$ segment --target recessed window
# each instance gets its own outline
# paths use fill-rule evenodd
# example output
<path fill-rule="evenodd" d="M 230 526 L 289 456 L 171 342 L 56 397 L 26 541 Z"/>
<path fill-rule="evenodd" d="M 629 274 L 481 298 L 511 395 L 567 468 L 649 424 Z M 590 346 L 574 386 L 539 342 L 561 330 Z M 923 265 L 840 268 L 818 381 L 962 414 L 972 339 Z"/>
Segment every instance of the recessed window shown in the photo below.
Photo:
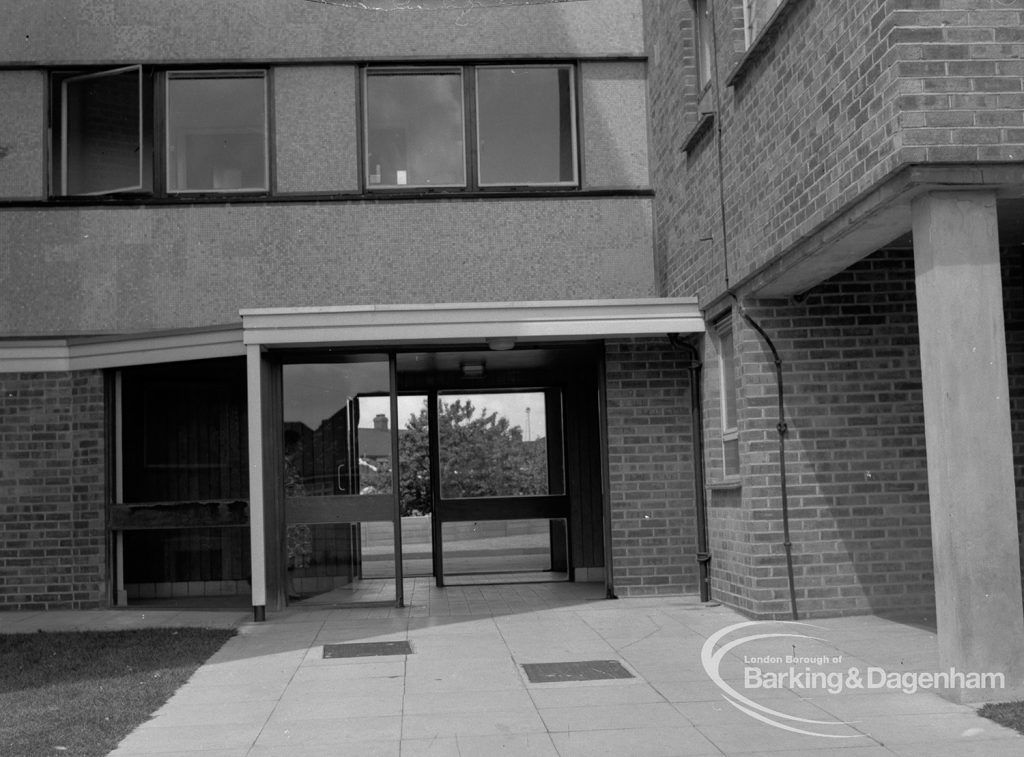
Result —
<path fill-rule="evenodd" d="M 736 361 L 734 337 L 731 316 L 727 315 L 715 323 L 714 329 L 718 344 L 721 408 L 721 419 L 723 454 L 723 476 L 730 477 L 739 475 L 739 452 L 737 402 L 738 390 L 736 371 Z"/>
<path fill-rule="evenodd" d="M 712 22 L 710 14 L 710 3 L 706 0 L 693 0 L 695 47 L 697 59 L 698 83 L 701 91 L 710 84 L 713 64 L 713 45 Z"/>
<path fill-rule="evenodd" d="M 478 179 L 481 186 L 517 185 L 571 185 L 576 183 L 576 158 L 573 80 L 569 67 L 484 67 L 477 70 L 477 111 Z"/>
<path fill-rule="evenodd" d="M 570 65 L 529 65 L 521 66 L 474 66 L 449 69 L 367 69 L 365 81 L 365 186 L 370 190 L 416 188 L 480 189 L 484 188 L 534 186 L 575 187 L 578 183 L 578 170 L 574 70 Z"/>
<path fill-rule="evenodd" d="M 746 48 L 750 46 L 769 22 L 777 9 L 782 4 L 783 0 L 744 0 L 743 4 L 745 35 L 745 42 Z"/>
<path fill-rule="evenodd" d="M 369 188 L 424 187 L 461 187 L 466 185 L 463 87 L 461 70 L 438 72 L 397 72 L 369 71 L 366 81 L 366 158 L 367 184 Z"/>
<path fill-rule="evenodd" d="M 262 72 L 227 73 L 223 72 L 174 72 L 167 75 L 167 128 L 166 151 L 167 187 L 169 192 L 267 191 L 268 183 L 266 92 L 265 78 Z"/>
<path fill-rule="evenodd" d="M 155 72 L 137 65 L 92 72 L 54 72 L 50 106 L 53 113 L 51 161 L 53 194 L 68 196 L 103 195 L 122 193 L 267 192 L 269 187 L 266 73 L 262 71 Z M 154 91 L 163 83 L 166 96 L 155 106 Z M 163 135 L 153 125 L 161 120 L 167 125 Z M 164 169 L 154 172 L 155 163 Z"/>

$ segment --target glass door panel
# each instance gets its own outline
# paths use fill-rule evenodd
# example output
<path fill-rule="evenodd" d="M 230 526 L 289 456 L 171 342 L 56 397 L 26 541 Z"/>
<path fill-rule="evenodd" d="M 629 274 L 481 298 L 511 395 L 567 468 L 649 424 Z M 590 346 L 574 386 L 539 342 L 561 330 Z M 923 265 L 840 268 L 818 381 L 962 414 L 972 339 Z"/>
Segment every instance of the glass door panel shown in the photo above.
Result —
<path fill-rule="evenodd" d="M 396 550 L 394 528 L 397 512 L 392 482 L 391 368 L 387 355 L 352 356 L 343 362 L 290 364 L 283 365 L 283 449 L 288 593 L 290 602 L 344 604 L 395 600 L 398 596 Z"/>
<path fill-rule="evenodd" d="M 434 506 L 435 534 L 435 574 L 442 585 L 448 576 L 500 574 L 513 581 L 513 574 L 531 574 L 534 579 L 568 578 L 567 541 L 568 499 L 565 495 L 560 396 L 557 390 L 521 390 L 477 392 L 438 392 L 436 406 L 437 500 Z"/>
<path fill-rule="evenodd" d="M 551 493 L 548 469 L 545 396 L 542 391 L 530 392 L 498 392 L 482 394 L 446 393 L 438 396 L 438 429 L 441 497 L 447 499 L 544 495 Z"/>

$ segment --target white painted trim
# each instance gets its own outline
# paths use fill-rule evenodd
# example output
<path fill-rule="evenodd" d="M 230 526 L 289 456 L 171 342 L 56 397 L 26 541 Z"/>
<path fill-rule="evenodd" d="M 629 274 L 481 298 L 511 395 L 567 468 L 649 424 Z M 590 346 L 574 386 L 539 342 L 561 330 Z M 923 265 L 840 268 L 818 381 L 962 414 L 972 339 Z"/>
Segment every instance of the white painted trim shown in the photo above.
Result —
<path fill-rule="evenodd" d="M 241 310 L 243 328 L 237 326 L 146 334 L 40 339 L 0 339 L 0 373 L 88 370 L 245 355 L 247 345 L 287 345 L 320 344 L 383 345 L 476 342 L 501 337 L 535 341 L 588 338 L 606 338 L 705 332 L 705 326 L 695 298 L 644 299 L 342 306 L 251 309 Z"/>
<path fill-rule="evenodd" d="M 31 372 L 46 372 L 99 369 L 243 355 L 242 331 L 238 326 L 227 328 L 104 337 L 65 337 L 50 339 L 23 339 L 0 340 L 0 373 Z"/>
<path fill-rule="evenodd" d="M 499 337 L 535 340 L 624 337 L 659 334 L 704 332 L 705 326 L 695 298 L 662 298 L 658 299 L 474 303 L 251 309 L 241 311 L 246 345 L 354 344 L 389 344 L 473 342 Z"/>
<path fill-rule="evenodd" d="M 262 357 L 260 346 L 247 346 L 246 351 L 247 369 L 249 484 L 249 513 L 251 568 L 251 604 L 255 607 L 266 606 L 266 568 L 265 551 L 263 437 Z"/>

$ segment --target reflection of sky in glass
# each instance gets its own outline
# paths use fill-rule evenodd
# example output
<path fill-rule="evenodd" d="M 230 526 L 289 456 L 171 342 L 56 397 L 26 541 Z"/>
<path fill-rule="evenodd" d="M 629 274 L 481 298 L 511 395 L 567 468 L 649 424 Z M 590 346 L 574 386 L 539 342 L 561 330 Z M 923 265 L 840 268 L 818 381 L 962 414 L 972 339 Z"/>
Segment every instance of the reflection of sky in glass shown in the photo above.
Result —
<path fill-rule="evenodd" d="M 478 134 L 481 184 L 542 184 L 574 181 L 570 77 L 570 69 L 553 67 L 499 68 L 484 67 L 477 70 Z"/>
<path fill-rule="evenodd" d="M 266 186 L 265 167 L 265 85 L 263 77 L 185 78 L 170 77 L 167 81 L 168 115 L 168 182 L 170 190 L 187 189 L 228 189 L 246 187 L 262 187 Z"/>
<path fill-rule="evenodd" d="M 288 364 L 283 367 L 283 417 L 285 422 L 301 422 L 314 431 L 325 421 L 347 407 L 349 401 L 362 394 L 388 393 L 389 383 L 388 363 L 384 361 L 341 364 Z M 386 395 L 381 402 L 381 409 L 366 408 L 360 403 L 360 426 L 372 427 L 373 416 L 380 411 L 391 417 Z"/>
<path fill-rule="evenodd" d="M 368 183 L 372 186 L 426 186 L 461 185 L 465 184 L 462 85 L 461 75 L 454 73 L 431 73 L 427 74 L 372 74 L 367 77 L 367 161 Z"/>
<path fill-rule="evenodd" d="M 441 395 L 442 399 L 449 401 L 459 400 L 472 402 L 477 411 L 476 418 L 485 413 L 497 412 L 499 417 L 507 418 L 511 427 L 521 427 L 524 440 L 531 440 L 546 436 L 544 394 L 540 392 L 496 393 Z M 389 399 L 385 397 L 361 397 L 360 402 L 360 426 L 366 428 L 372 427 L 374 416 L 379 413 L 389 414 Z M 421 395 L 411 396 L 399 396 L 398 428 L 405 428 L 410 416 L 419 414 L 424 406 L 425 398 Z"/>

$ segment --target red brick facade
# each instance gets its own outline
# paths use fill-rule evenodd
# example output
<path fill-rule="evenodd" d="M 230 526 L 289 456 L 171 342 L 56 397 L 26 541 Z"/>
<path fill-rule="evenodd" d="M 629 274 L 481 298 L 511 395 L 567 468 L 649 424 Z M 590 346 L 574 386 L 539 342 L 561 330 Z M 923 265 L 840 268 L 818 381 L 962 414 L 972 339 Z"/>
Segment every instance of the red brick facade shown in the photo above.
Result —
<path fill-rule="evenodd" d="M 907 251 L 882 251 L 816 288 L 798 302 L 764 301 L 747 304 L 746 311 L 771 338 L 782 359 L 785 397 L 787 488 L 797 601 L 802 616 L 923 608 L 933 603 L 932 560 L 912 255 Z M 773 356 L 753 327 L 735 315 L 739 388 L 741 481 L 733 488 L 723 484 L 713 441 L 708 466 L 712 486 L 712 593 L 757 615 L 785 616 L 790 611 L 782 533 L 776 376 Z M 711 353 L 707 393 L 717 392 L 717 377 Z M 715 420 L 713 402 L 709 402 L 709 428 Z"/>
<path fill-rule="evenodd" d="M 709 88 L 699 91 L 692 3 L 652 0 L 645 2 L 655 186 L 655 259 L 664 295 L 698 295 L 710 324 L 730 311 L 735 335 L 740 476 L 724 477 L 717 340 L 710 329 L 704 345 L 704 403 L 712 596 L 753 615 L 785 617 L 790 611 L 781 522 L 777 397 L 774 358 L 757 331 L 739 316 L 739 302 L 774 341 L 783 363 L 786 407 L 786 461 L 797 600 L 801 615 L 921 610 L 935 603 L 931 530 L 909 193 L 938 186 L 1016 187 L 1009 196 L 1020 196 L 1024 153 L 1024 5 L 996 0 L 838 0 L 826 4 L 793 0 L 749 51 L 742 36 L 742 3 L 713 3 L 716 63 Z M 1024 347 L 1020 255 L 1017 249 L 1002 256 L 1018 510 L 1024 500 Z M 855 242 L 854 224 L 877 212 L 865 225 L 874 244 Z M 1001 226 L 1011 226 L 1015 206 L 1000 199 Z M 808 271 L 788 280 L 821 282 L 787 288 L 786 276 L 801 267 Z M 757 291 L 767 284 L 788 297 L 768 300 Z"/>
<path fill-rule="evenodd" d="M 107 568 L 104 378 L 98 370 L 66 373 L 0 374 L 0 437 L 3 451 L 0 460 L 0 536 L 0 609 L 91 608 L 106 605 L 108 592 Z"/>
<path fill-rule="evenodd" d="M 911 166 L 1019 162 L 1024 156 L 1024 7 L 996 0 L 835 0 L 829 3 L 791 2 L 782 17 L 768 29 L 764 45 L 747 59 L 742 75 L 725 82 L 742 58 L 742 15 L 740 2 L 714 2 L 719 87 L 698 93 L 691 3 L 677 0 L 647 0 L 645 26 L 651 63 L 649 72 L 654 183 L 660 196 L 655 206 L 658 274 L 666 295 L 698 295 L 707 302 L 741 282 L 844 211 L 897 172 Z M 700 113 L 714 111 L 714 124 L 685 154 L 681 150 Z M 721 167 L 715 136 L 721 130 Z"/>
<path fill-rule="evenodd" d="M 696 517 L 693 476 L 688 365 L 691 361 L 687 352 L 675 350 L 667 339 L 610 341 L 606 353 L 608 461 L 610 483 L 612 560 L 615 592 L 620 596 L 695 593 L 698 587 Z"/>

